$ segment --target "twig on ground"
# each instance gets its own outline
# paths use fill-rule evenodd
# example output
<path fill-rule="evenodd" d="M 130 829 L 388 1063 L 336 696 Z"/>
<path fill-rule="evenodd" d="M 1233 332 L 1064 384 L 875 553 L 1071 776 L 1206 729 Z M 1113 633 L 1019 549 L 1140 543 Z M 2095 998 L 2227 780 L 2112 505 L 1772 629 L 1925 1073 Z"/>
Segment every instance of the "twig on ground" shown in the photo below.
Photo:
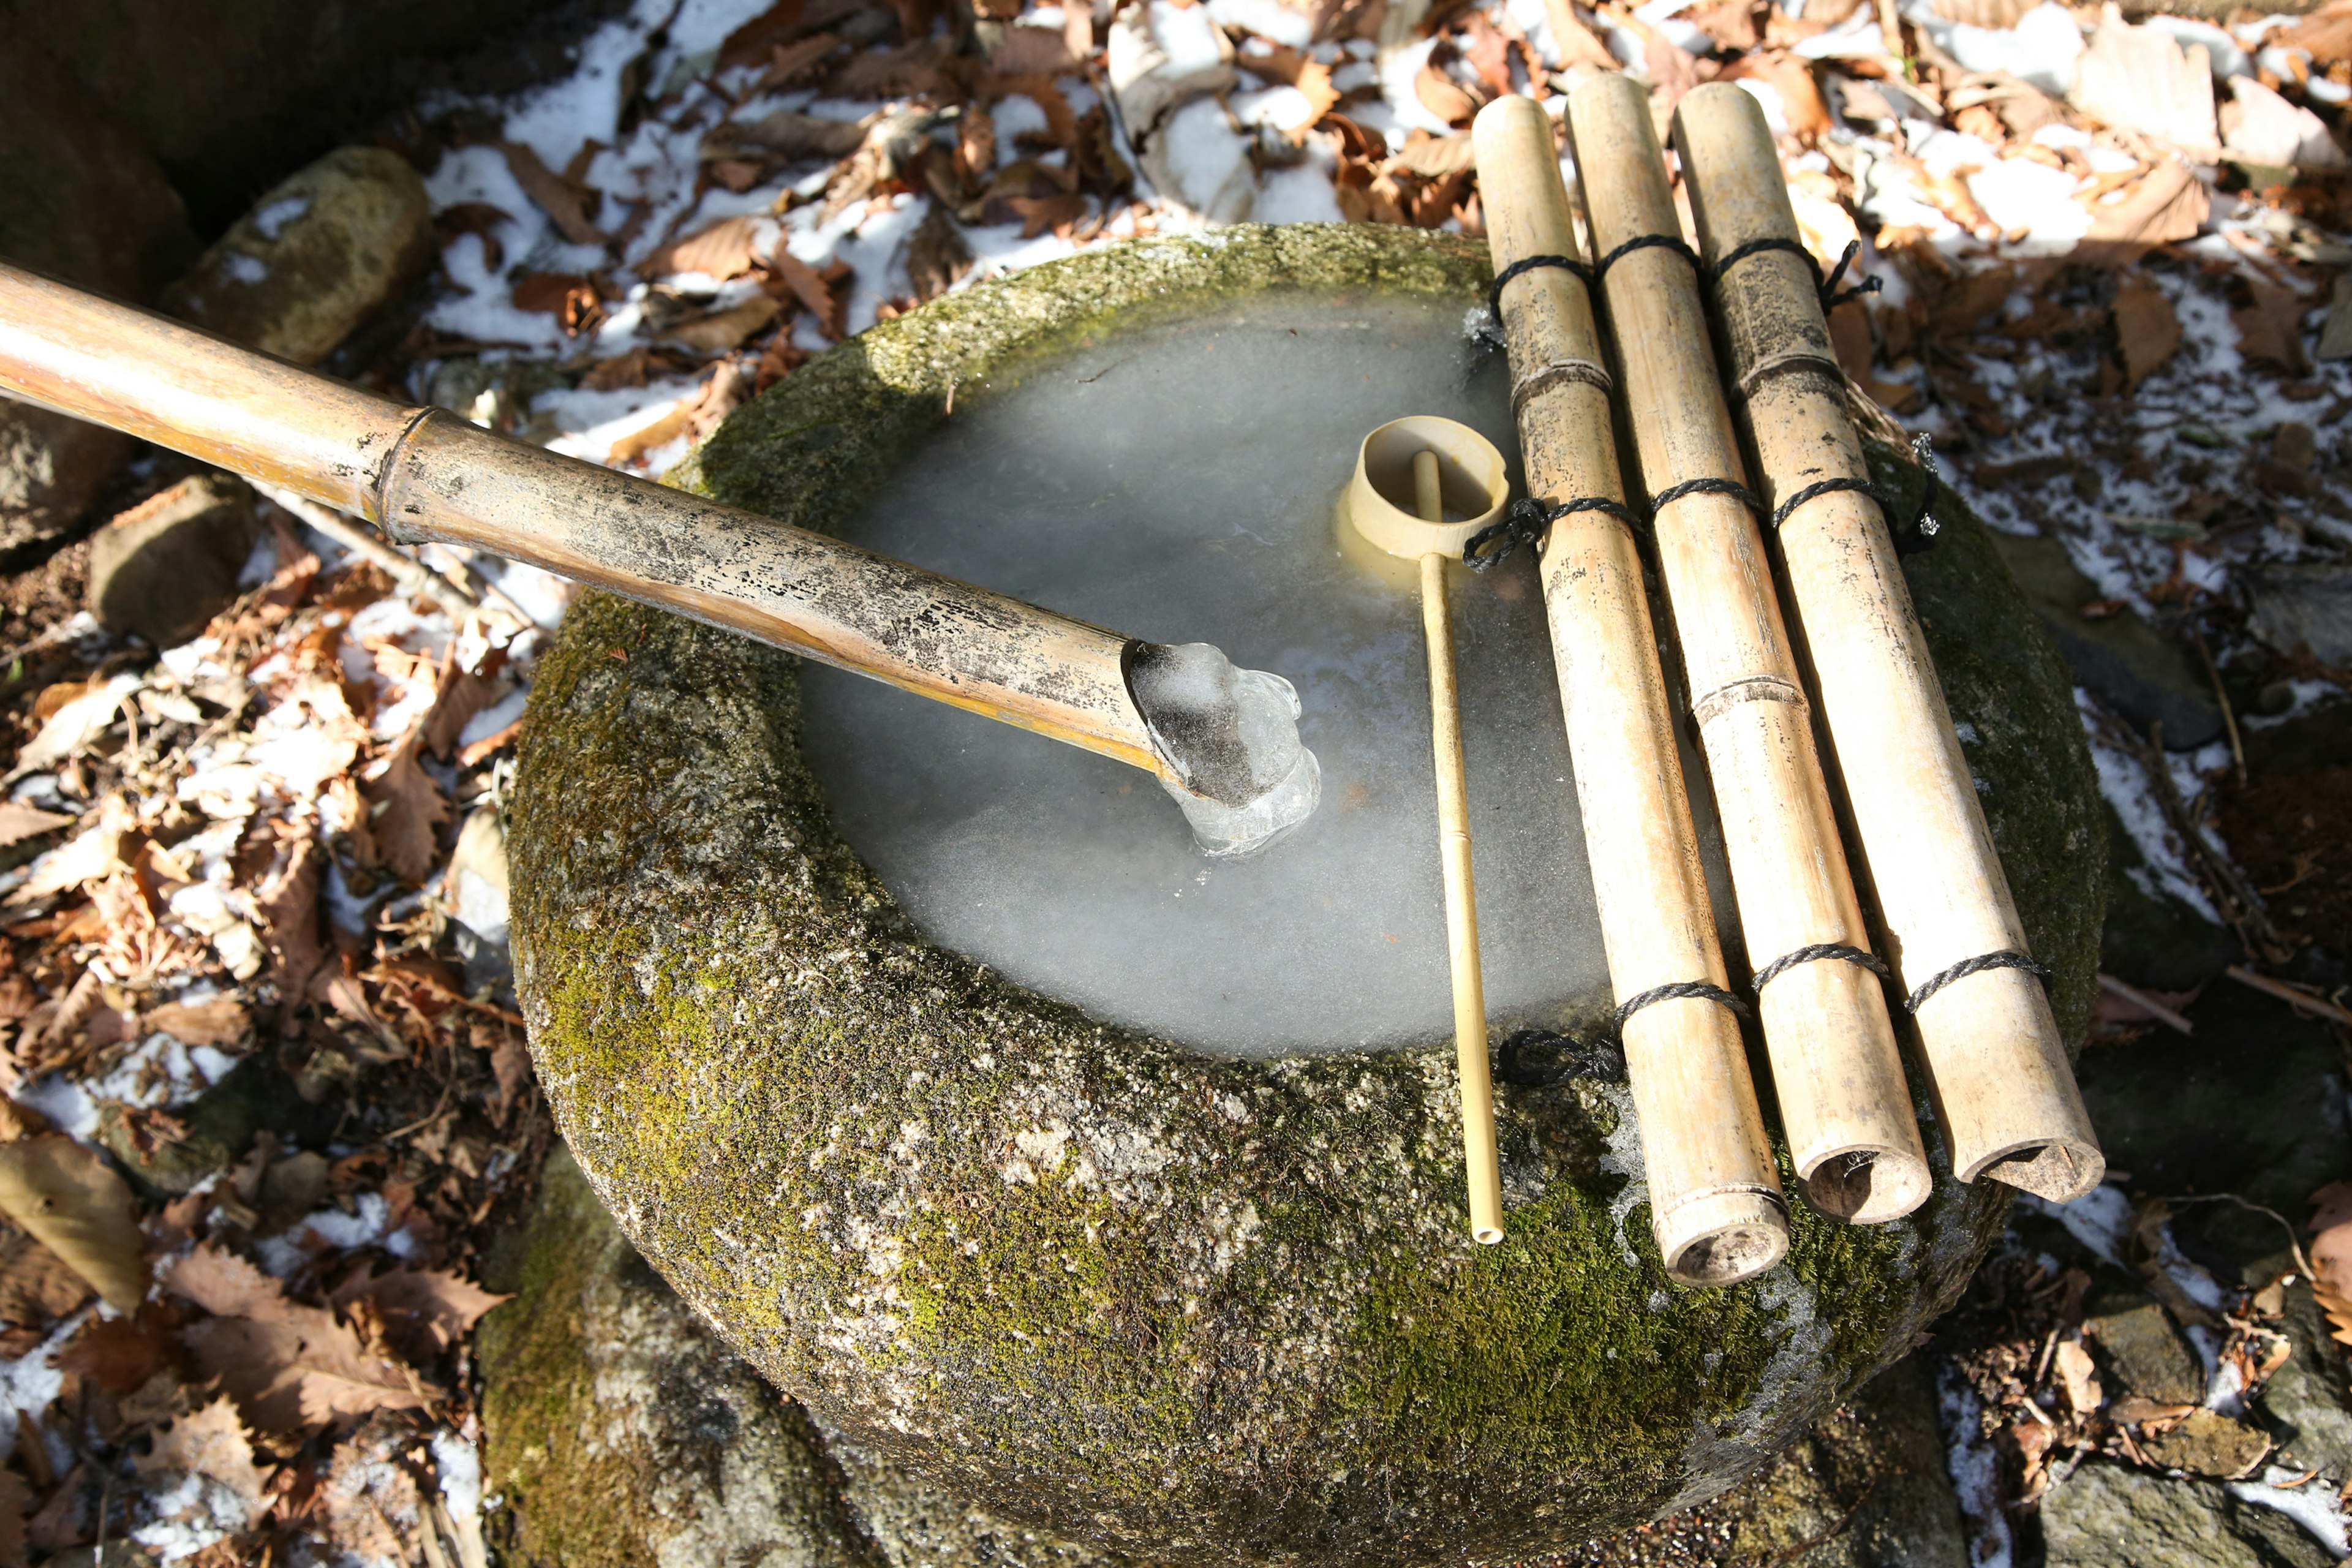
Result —
<path fill-rule="evenodd" d="M 2183 1016 L 2158 1002 L 2145 993 L 2110 974 L 2101 972 L 2096 977 L 2101 989 L 2140 1009 L 2157 1021 L 2186 1036 L 2194 1034 L 2194 1024 Z"/>
<path fill-rule="evenodd" d="M 2352 1027 L 2352 1012 L 2325 998 L 2314 995 L 2302 988 L 2265 976 L 2244 965 L 2233 964 L 2226 969 L 2225 973 L 2242 984 L 2339 1025 Z"/>
<path fill-rule="evenodd" d="M 457 620 L 477 612 L 479 603 L 470 595 L 406 552 L 387 542 L 336 511 L 284 489 L 264 483 L 254 486 L 263 495 L 320 532 L 385 571 L 407 594 L 430 596 Z"/>

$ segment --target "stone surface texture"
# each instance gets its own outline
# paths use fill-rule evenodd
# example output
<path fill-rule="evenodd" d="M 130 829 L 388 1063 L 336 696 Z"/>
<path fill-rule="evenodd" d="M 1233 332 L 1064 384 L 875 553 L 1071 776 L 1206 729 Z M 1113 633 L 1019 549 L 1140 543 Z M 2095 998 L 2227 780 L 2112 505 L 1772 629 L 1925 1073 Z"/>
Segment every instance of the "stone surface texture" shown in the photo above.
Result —
<path fill-rule="evenodd" d="M 404 158 L 382 148 L 346 147 L 329 153 L 273 187 L 162 297 L 165 308 L 199 326 L 265 353 L 307 364 L 324 359 L 346 336 L 400 296 L 431 263 L 435 253 L 430 205 L 420 176 Z"/>
<path fill-rule="evenodd" d="M 558 1145 L 542 1167 L 540 1194 L 526 1226 L 494 1256 L 488 1283 L 518 1298 L 484 1320 L 479 1341 L 487 1488 L 504 1500 L 492 1521 L 509 1562 L 538 1568 L 697 1568 L 718 1563 L 735 1568 L 1089 1568 L 1116 1562 L 976 1511 L 830 1436 L 734 1353 L 638 1257 L 604 1211 L 567 1152 Z"/>
<path fill-rule="evenodd" d="M 928 946 L 835 833 L 797 749 L 794 661 L 740 638 L 593 595 L 579 604 L 538 677 L 510 825 L 516 963 L 541 1079 L 580 1165 L 636 1247 L 751 1362 L 850 1446 L 1004 1516 L 1103 1548 L 1181 1562 L 1408 1563 L 1528 1554 L 1633 1523 L 1727 1489 L 1901 1352 L 1959 1288 L 2008 1208 L 2007 1189 L 1945 1183 L 1914 1217 L 1868 1230 L 1796 1215 L 1787 1266 L 1731 1291 L 1675 1289 L 1648 1242 L 1636 1134 L 1622 1087 L 1588 1080 L 1504 1093 L 1497 1115 L 1514 1211 L 1507 1242 L 1478 1249 L 1465 1236 L 1452 1068 L 1445 1049 L 1236 1062 L 1113 1031 Z M 786 521 L 820 528 L 846 512 L 943 417 L 950 389 L 1017 375 L 1079 337 L 1252 288 L 1399 289 L 1475 302 L 1487 277 L 1484 247 L 1438 236 L 1367 226 L 1254 228 L 1098 251 L 955 294 L 833 351 L 733 416 L 677 479 Z M 2087 1017 L 2102 902 L 2097 800 L 2064 674 L 1976 521 L 1956 510 L 1943 544 L 1908 568 L 2035 949 L 2055 967 L 2058 1016 L 2074 1037 Z M 1921 482 L 1885 452 L 1882 483 Z"/>
<path fill-rule="evenodd" d="M 92 536 L 89 588 L 90 610 L 110 628 L 135 633 L 157 649 L 173 647 L 192 637 L 236 597 L 238 579 L 260 531 L 250 491 L 242 481 L 225 474 L 199 474 L 185 479 L 111 521 Z"/>
<path fill-rule="evenodd" d="M 2270 1510 L 2232 1498 L 2220 1482 L 2180 1479 L 2101 1463 L 2085 1463 L 2043 1498 L 2039 1507 L 2048 1568 L 2299 1568 L 2327 1563 L 2327 1554 L 2289 1521 Z"/>

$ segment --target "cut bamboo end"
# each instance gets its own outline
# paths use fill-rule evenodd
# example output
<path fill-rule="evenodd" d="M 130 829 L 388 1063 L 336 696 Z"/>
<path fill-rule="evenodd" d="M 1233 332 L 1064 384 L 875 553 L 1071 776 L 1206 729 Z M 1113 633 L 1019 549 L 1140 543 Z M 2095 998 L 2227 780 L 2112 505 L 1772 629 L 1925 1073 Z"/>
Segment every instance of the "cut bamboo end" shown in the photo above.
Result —
<path fill-rule="evenodd" d="M 1499 1243 L 1505 1231 L 1472 864 L 1466 780 L 1445 569 L 1472 532 L 1498 515 L 1508 492 L 1501 454 L 1475 432 L 1451 420 L 1416 416 L 1381 426 L 1366 438 L 1341 509 L 1354 530 L 1388 552 L 1417 562 L 1429 676 L 1437 810 L 1471 1235 L 1481 1246 Z M 1468 521 L 1445 523 L 1448 508 L 1468 515 Z"/>
<path fill-rule="evenodd" d="M 1909 994 L 1968 959 L 2029 950 L 1881 510 L 1870 493 L 1851 489 L 1822 492 L 1787 519 L 1778 539 L 1787 595 L 1854 825 L 1864 868 L 1902 993 Z M 1736 383 L 1748 390 L 1738 410 L 1769 505 L 1826 479 L 1865 485 L 1871 478 L 1774 145 L 1759 105 L 1740 88 L 1717 83 L 1685 95 L 1674 121 L 1703 257 L 1711 264 L 1762 241 L 1725 275 L 1710 299 Z M 1947 983 L 1925 1000 L 1916 1017 L 1916 1047 L 1958 1175 L 1970 1181 L 1988 1175 L 2061 1203 L 2087 1193 L 2104 1179 L 2105 1164 L 2041 983 L 2018 968 L 1987 968 Z"/>
<path fill-rule="evenodd" d="M 1783 1259 L 1790 1245 L 1787 1215 L 1777 1186 L 1769 1190 L 1740 1191 L 1721 1189 L 1696 1194 L 1673 1210 L 1654 1213 L 1654 1230 L 1670 1278 L 1685 1286 L 1717 1288 L 1733 1285 L 1769 1270 Z"/>
<path fill-rule="evenodd" d="M 1657 553 L 1712 783 L 1747 947 L 1759 969 L 1788 954 L 1822 947 L 1868 953 L 1871 943 L 1845 858 L 1797 666 L 1777 601 L 1759 521 L 1727 486 L 1744 486 L 1746 473 L 1706 330 L 1696 270 L 1686 254 L 1645 93 L 1630 79 L 1616 75 L 1588 81 L 1569 97 L 1568 118 L 1595 253 L 1608 262 L 1601 287 L 1621 390 L 1645 489 L 1680 498 L 1653 510 Z M 1923 1202 L 1932 1185 L 1885 994 L 1872 973 L 1845 958 L 1798 963 L 1761 991 L 1758 1008 L 1787 1137 L 1810 1199 L 1825 1213 L 1861 1224 L 1894 1219 Z"/>
<path fill-rule="evenodd" d="M 1571 513 L 1553 522 L 1540 561 L 1547 611 L 1612 990 L 1621 1003 L 1664 984 L 1696 981 L 1721 987 L 1727 982 L 1696 843 L 1639 553 L 1630 531 L 1604 512 Z M 1641 1131 L 1654 1237 L 1673 1280 L 1690 1287 L 1730 1286 L 1776 1266 L 1790 1245 L 1786 1207 L 1737 1017 L 1717 1002 L 1683 998 L 1642 1008 L 1622 1028 L 1634 1115 Z M 1584 283 L 1564 268 L 1525 269 L 1504 287 L 1501 302 L 1529 495 L 1625 500 L 1612 426 L 1610 386 Z M 1493 263 L 1498 273 L 1531 257 L 1580 258 L 1549 118 L 1534 100 L 1507 96 L 1482 110 L 1473 128 Z"/>

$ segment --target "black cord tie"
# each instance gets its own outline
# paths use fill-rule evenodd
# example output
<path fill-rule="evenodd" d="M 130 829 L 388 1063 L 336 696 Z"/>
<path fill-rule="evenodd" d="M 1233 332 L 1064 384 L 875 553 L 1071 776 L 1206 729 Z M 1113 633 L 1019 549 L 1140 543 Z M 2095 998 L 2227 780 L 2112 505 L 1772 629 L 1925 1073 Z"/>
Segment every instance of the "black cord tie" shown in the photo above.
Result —
<path fill-rule="evenodd" d="M 1751 990 L 1759 994 L 1766 985 L 1784 973 L 1801 964 L 1817 961 L 1834 960 L 1854 963 L 1885 979 L 1892 978 L 1892 972 L 1884 962 L 1867 951 L 1843 943 L 1818 943 L 1801 947 L 1784 954 L 1756 972 L 1751 981 Z"/>
<path fill-rule="evenodd" d="M 1744 1000 L 1730 991 L 1702 981 L 1668 983 L 1637 994 L 1615 1009 L 1609 1031 L 1591 1040 L 1580 1040 L 1547 1030 L 1529 1028 L 1516 1031 L 1502 1042 L 1496 1053 L 1496 1076 L 1503 1081 L 1523 1087 L 1548 1087 L 1574 1078 L 1595 1078 L 1622 1082 L 1626 1073 L 1622 1042 L 1623 1026 L 1633 1015 L 1652 1005 L 1671 1000 L 1699 999 L 1725 1006 L 1743 1020 L 1753 1022 L 1754 1015 Z M 1553 1049 L 1568 1059 L 1561 1064 L 1545 1068 L 1526 1062 L 1525 1054 L 1531 1047 Z"/>
<path fill-rule="evenodd" d="M 1899 554 L 1916 553 L 1933 547 L 1940 533 L 1940 525 L 1929 510 L 1940 478 L 1929 435 L 1922 433 L 1913 438 L 1912 449 L 1926 476 L 1920 504 L 1907 526 L 1898 526 L 1893 521 L 1896 510 L 1894 498 L 1868 480 L 1842 477 L 1824 479 L 1801 488 L 1771 510 L 1766 526 L 1776 532 L 1796 510 L 1822 495 L 1843 492 L 1863 493 L 1875 502 L 1888 521 L 1891 538 Z"/>
<path fill-rule="evenodd" d="M 1777 237 L 1751 240 L 1738 247 L 1704 272 L 1710 288 L 1719 286 L 1725 274 L 1736 264 L 1754 255 L 1774 252 L 1789 253 L 1802 259 L 1813 275 L 1818 297 L 1824 315 L 1839 305 L 1882 289 L 1882 280 L 1874 275 L 1841 291 L 1838 285 L 1860 252 L 1860 239 L 1850 241 L 1828 275 L 1824 278 L 1817 258 L 1799 241 Z"/>
<path fill-rule="evenodd" d="M 1704 265 L 1696 252 L 1677 235 L 1653 234 L 1634 237 L 1604 255 L 1592 269 L 1592 281 L 1597 283 L 1604 279 L 1610 268 L 1628 255 L 1642 249 L 1654 247 L 1669 249 L 1681 256 L 1696 270 L 1704 274 Z"/>
<path fill-rule="evenodd" d="M 1622 1082 L 1626 1073 L 1622 1051 L 1614 1040 L 1605 1037 L 1584 1042 L 1544 1029 L 1524 1028 L 1512 1033 L 1497 1047 L 1494 1076 L 1501 1081 L 1519 1087 L 1544 1088 L 1579 1078 Z M 1550 1065 L 1539 1065 L 1525 1060 L 1530 1047 L 1552 1050 L 1564 1059 Z"/>
<path fill-rule="evenodd" d="M 1669 487 L 1654 497 L 1651 502 L 1651 511 L 1653 518 L 1666 506 L 1693 494 L 1719 494 L 1733 497 L 1760 517 L 1767 511 L 1761 500 L 1738 481 L 1721 478 L 1707 477 L 1685 480 Z"/>
<path fill-rule="evenodd" d="M 2037 977 L 2046 984 L 2054 978 L 2051 970 L 2026 953 L 2013 950 L 2002 950 L 1963 960 L 1931 977 L 1912 992 L 1905 1003 L 1906 1013 L 1916 1015 L 1926 1001 L 1948 984 L 1979 973 L 2006 968 L 2021 970 Z"/>
<path fill-rule="evenodd" d="M 1478 531 L 1465 543 L 1463 562 L 1476 572 L 1485 573 L 1508 558 L 1522 545 L 1538 550 L 1549 526 L 1559 519 L 1580 511 L 1597 511 L 1611 515 L 1639 531 L 1643 521 L 1625 504 L 1605 497 L 1583 497 L 1555 504 L 1526 497 L 1513 502 L 1501 521 Z"/>
<path fill-rule="evenodd" d="M 1558 268 L 1570 272 L 1591 288 L 1596 280 L 1594 270 L 1575 258 L 1562 255 L 1544 254 L 1527 257 L 1507 266 L 1496 274 L 1490 287 L 1488 300 L 1489 312 L 1498 329 L 1502 322 L 1501 297 L 1506 285 L 1523 275 L 1541 268 Z"/>

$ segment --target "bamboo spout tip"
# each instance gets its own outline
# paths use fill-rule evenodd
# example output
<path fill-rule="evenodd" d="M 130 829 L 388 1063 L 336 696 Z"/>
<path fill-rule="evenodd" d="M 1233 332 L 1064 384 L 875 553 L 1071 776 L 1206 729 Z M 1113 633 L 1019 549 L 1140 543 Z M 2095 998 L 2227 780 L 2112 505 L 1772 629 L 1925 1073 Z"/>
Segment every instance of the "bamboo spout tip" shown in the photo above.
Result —
<path fill-rule="evenodd" d="M 2095 1143 L 2081 1139 L 2057 1139 L 2044 1144 L 2000 1151 L 1982 1162 L 1976 1169 L 1963 1173 L 1964 1179 L 1992 1178 L 2057 1205 L 2071 1203 L 2096 1189 L 2105 1180 L 2106 1167 L 2104 1155 Z"/>
<path fill-rule="evenodd" d="M 1827 1154 L 1803 1173 L 1806 1197 L 1816 1208 L 1833 1217 L 1859 1226 L 1884 1223 L 1906 1215 L 1924 1203 L 1932 1190 L 1933 1177 L 1924 1159 L 1916 1152 L 1893 1148 L 1853 1148 Z"/>
<path fill-rule="evenodd" d="M 1785 1206 L 1778 1193 L 1751 1188 L 1733 1188 L 1705 1193 L 1654 1218 L 1653 1232 L 1672 1279 L 1687 1288 L 1725 1288 L 1766 1272 L 1783 1260 L 1790 1241 Z"/>
<path fill-rule="evenodd" d="M 1505 1238 L 1506 1232 L 1499 1224 L 1474 1226 L 1473 1233 L 1474 1240 L 1483 1246 L 1490 1246 L 1497 1244 Z"/>

